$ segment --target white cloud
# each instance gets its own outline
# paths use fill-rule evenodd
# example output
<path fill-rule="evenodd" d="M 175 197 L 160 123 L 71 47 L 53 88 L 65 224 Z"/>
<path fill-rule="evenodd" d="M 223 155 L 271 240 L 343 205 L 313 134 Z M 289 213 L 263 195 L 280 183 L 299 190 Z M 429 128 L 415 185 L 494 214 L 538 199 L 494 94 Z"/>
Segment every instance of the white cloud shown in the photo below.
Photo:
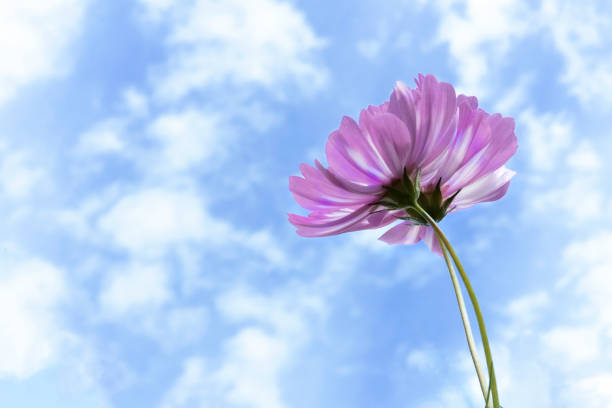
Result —
<path fill-rule="evenodd" d="M 134 87 L 129 87 L 125 89 L 122 95 L 122 101 L 121 105 L 127 112 L 134 116 L 138 117 L 147 115 L 149 111 L 149 103 L 148 98 L 145 94 Z"/>
<path fill-rule="evenodd" d="M 448 45 L 452 63 L 459 77 L 459 88 L 467 93 L 487 97 L 491 95 L 493 81 L 508 64 L 508 52 L 521 40 L 532 34 L 550 36 L 554 47 L 564 60 L 564 69 L 561 79 L 570 93 L 586 106 L 602 110 L 612 105 L 612 62 L 609 39 L 612 35 L 612 19 L 607 2 L 594 0 L 577 3 L 570 0 L 545 0 L 538 5 L 531 2 L 508 0 L 494 2 L 483 0 L 439 0 L 434 2 L 440 16 L 437 41 Z"/>
<path fill-rule="evenodd" d="M 529 109 L 520 114 L 518 118 L 520 125 L 518 132 L 525 141 L 524 144 L 528 152 L 531 171 L 525 174 L 530 185 L 524 196 L 527 202 L 527 217 L 544 215 L 563 219 L 563 223 L 576 228 L 583 222 L 601 220 L 609 216 L 606 212 L 607 191 L 600 186 L 604 185 L 601 170 L 603 166 L 601 155 L 594 146 L 595 143 L 602 144 L 586 135 L 579 135 L 582 139 L 578 138 L 573 124 L 565 113 L 550 114 L 552 113 L 538 114 Z"/>
<path fill-rule="evenodd" d="M 226 342 L 224 348 L 225 358 L 221 367 L 217 370 L 211 370 L 201 357 L 194 356 L 185 361 L 183 371 L 172 387 L 164 396 L 160 408 L 174 408 L 196 406 L 249 406 L 255 408 L 280 408 L 285 407 L 281 399 L 280 390 L 276 384 L 280 374 L 279 370 L 286 361 L 289 345 L 280 339 L 257 328 L 247 327 Z"/>
<path fill-rule="evenodd" d="M 447 387 L 439 391 L 439 392 L 435 397 L 435 399 L 419 405 L 418 408 L 432 408 L 447 407 L 466 408 L 470 406 L 465 397 L 463 393 L 451 387 Z"/>
<path fill-rule="evenodd" d="M 356 46 L 358 51 L 364 58 L 372 60 L 376 58 L 380 53 L 384 43 L 384 41 L 376 39 L 365 39 L 357 42 Z"/>
<path fill-rule="evenodd" d="M 602 219 L 602 215 L 605 215 L 605 205 L 606 199 L 603 191 L 596 188 L 598 184 L 598 179 L 594 177 L 572 177 L 562 186 L 556 186 L 539 192 L 537 196 L 533 196 L 529 204 L 532 210 L 538 213 L 559 216 L 559 212 L 562 212 L 563 222 L 569 226 L 579 227 L 581 222 L 590 221 L 597 221 Z M 568 197 L 580 197 L 580 200 L 576 200 L 568 199 Z"/>
<path fill-rule="evenodd" d="M 203 306 L 178 306 L 173 307 L 151 316 L 145 317 L 140 323 L 143 332 L 154 338 L 164 347 L 169 350 L 195 343 L 203 337 L 206 333 L 209 321 L 209 313 L 207 308 Z"/>
<path fill-rule="evenodd" d="M 530 94 L 530 91 L 534 81 L 534 74 L 522 74 L 514 84 L 510 86 L 502 93 L 500 95 L 499 99 L 496 101 L 494 111 L 501 112 L 505 115 L 510 115 L 517 111 L 527 100 Z"/>
<path fill-rule="evenodd" d="M 540 322 L 541 317 L 550 305 L 550 297 L 547 291 L 542 290 L 525 295 L 513 300 L 504 306 L 503 312 L 510 321 L 502 329 L 504 338 L 508 341 L 514 338 L 522 336 L 528 336 L 532 333 L 533 327 L 536 322 Z"/>
<path fill-rule="evenodd" d="M 526 139 L 527 149 L 530 155 L 530 164 L 535 170 L 542 171 L 549 171 L 555 169 L 561 161 L 561 154 L 565 152 L 572 143 L 573 125 L 564 114 L 536 114 L 530 110 L 522 112 L 519 117 L 519 121 L 524 127 L 523 140 Z"/>
<path fill-rule="evenodd" d="M 75 151 L 80 154 L 90 155 L 121 152 L 125 149 L 125 144 L 124 137 L 127 124 L 123 118 L 109 118 L 98 123 L 80 135 Z"/>
<path fill-rule="evenodd" d="M 587 141 L 582 141 L 568 154 L 566 162 L 572 168 L 579 172 L 592 172 L 601 169 L 602 163 L 600 156 Z"/>
<path fill-rule="evenodd" d="M 271 0 L 244 1 L 230 0 L 222 3 L 208 0 L 199 1 L 170 3 L 163 1 L 141 1 L 146 14 L 169 24 L 168 48 L 170 53 L 167 64 L 156 72 L 156 94 L 166 100 L 178 100 L 191 92 L 227 84 L 239 87 L 247 85 L 262 86 L 277 94 L 283 94 L 278 87 L 296 84 L 304 93 L 319 89 L 326 83 L 327 72 L 313 61 L 313 55 L 325 42 L 317 37 L 301 12 L 286 2 Z"/>
<path fill-rule="evenodd" d="M 0 39 L 0 53 L 2 60 L 0 67 L 0 104 L 6 101 L 21 87 L 33 81 L 64 74 L 68 70 L 70 61 L 68 49 L 79 31 L 87 1 L 81 0 L 50 0 L 42 2 L 38 0 L 25 0 L 21 1 L 0 1 L 0 27 L 2 27 L 2 35 Z"/>
<path fill-rule="evenodd" d="M 499 66 L 500 62 L 504 61 L 513 41 L 526 35 L 535 27 L 535 15 L 529 12 L 524 2 L 512 0 L 495 1 L 479 0 L 452 1 L 440 0 L 434 3 L 440 14 L 439 30 L 437 36 L 437 41 L 448 44 L 450 57 L 459 77 L 458 87 L 461 92 L 482 97 L 489 96 L 491 90 L 487 85 L 487 76 L 492 72 L 492 67 Z"/>
<path fill-rule="evenodd" d="M 248 250 L 266 260 L 269 265 L 282 266 L 287 263 L 286 254 L 274 236 L 267 230 L 247 231 L 234 226 L 209 214 L 202 201 L 201 196 L 190 191 L 164 188 L 148 188 L 122 197 L 105 213 L 101 215 L 98 221 L 99 231 L 112 239 L 117 246 L 127 249 L 136 257 L 157 258 L 172 250 L 191 243 L 207 243 L 209 248 L 218 248 L 231 247 L 235 249 L 240 248 Z M 67 221 L 71 224 L 83 227 L 84 222 L 79 222 L 79 214 L 71 214 Z"/>
<path fill-rule="evenodd" d="M 12 198 L 22 198 L 30 193 L 34 188 L 44 177 L 44 173 L 25 152 L 19 151 L 11 151 L 0 149 L 0 186 L 6 195 Z"/>
<path fill-rule="evenodd" d="M 65 228 L 74 236 L 82 240 L 90 240 L 95 242 L 99 242 L 97 228 L 94 224 L 95 219 L 105 212 L 120 196 L 120 192 L 117 185 L 112 185 L 104 189 L 100 189 L 97 194 L 86 197 L 80 202 L 74 205 L 70 208 L 66 208 L 58 211 L 55 218 L 60 225 Z"/>
<path fill-rule="evenodd" d="M 547 351 L 539 345 L 534 345 L 530 342 L 532 338 L 528 333 L 535 331 L 535 326 L 531 326 L 516 339 L 516 343 L 512 342 L 504 342 L 493 344 L 493 355 L 500 392 L 501 406 L 534 406 L 550 408 L 555 407 L 554 402 L 559 397 L 555 389 L 558 384 L 553 380 L 551 368 L 543 363 L 542 355 Z M 466 372 L 471 378 L 475 375 L 471 372 Z M 479 399 L 483 397 L 478 395 Z"/>
<path fill-rule="evenodd" d="M 555 47 L 565 60 L 565 68 L 562 79 L 572 94 L 582 103 L 587 106 L 603 110 L 612 106 L 612 58 L 609 38 L 612 38 L 612 19 L 608 2 L 588 1 L 577 3 L 570 0 L 546 0 L 542 2 L 541 20 L 550 31 Z"/>
<path fill-rule="evenodd" d="M 437 370 L 437 356 L 431 348 L 418 348 L 410 351 L 406 357 L 406 364 L 411 367 L 415 368 L 422 372 L 431 372 Z"/>
<path fill-rule="evenodd" d="M 225 349 L 228 356 L 222 367 L 216 374 L 217 379 L 228 386 L 227 400 L 236 405 L 248 404 L 256 408 L 280 408 L 285 406 L 281 399 L 279 381 L 282 367 L 287 362 L 289 349 L 292 345 L 283 339 L 267 333 L 257 328 L 252 327 L 243 329 L 227 343 Z"/>
<path fill-rule="evenodd" d="M 200 406 L 205 406 L 204 401 L 212 398 L 210 387 L 207 383 L 207 369 L 204 360 L 199 357 L 191 357 L 184 362 L 183 371 L 172 387 L 164 396 L 162 401 L 159 406 L 161 408 L 174 408 Z"/>
<path fill-rule="evenodd" d="M 157 164 L 153 169 L 161 169 L 174 172 L 189 169 L 195 165 L 208 169 L 219 163 L 224 153 L 223 147 L 231 143 L 231 132 L 218 114 L 206 113 L 193 109 L 188 109 L 178 113 L 166 113 L 156 118 L 149 126 L 148 131 L 149 135 L 161 145 L 161 150 L 155 153 Z"/>
<path fill-rule="evenodd" d="M 209 321 L 209 314 L 206 306 L 177 306 L 177 299 L 172 290 L 169 271 L 164 265 L 159 263 L 141 264 L 137 263 L 124 268 L 118 268 L 104 281 L 99 297 L 99 302 L 101 313 L 101 318 L 127 327 L 133 331 L 150 337 L 156 340 L 167 350 L 171 350 L 193 343 L 202 338 Z"/>
<path fill-rule="evenodd" d="M 561 278 L 558 286 L 569 291 L 562 300 L 564 304 L 571 305 L 568 317 L 577 322 L 557 326 L 542 335 L 542 341 L 551 352 L 551 366 L 555 371 L 564 370 L 564 383 L 569 384 L 562 394 L 563 400 L 573 407 L 578 402 L 582 406 L 595 408 L 606 404 L 610 399 L 612 372 L 609 368 L 612 363 L 610 351 L 612 347 L 612 282 L 609 272 L 612 268 L 609 252 L 612 247 L 612 233 L 604 230 L 581 239 L 577 239 L 565 248 L 561 262 L 567 267 L 565 273 Z"/>
<path fill-rule="evenodd" d="M 389 251 L 389 245 L 377 239 L 383 234 L 380 230 L 374 229 L 367 229 L 369 230 L 356 231 L 346 236 L 347 241 L 347 245 L 351 245 L 358 248 L 374 252 L 381 255 Z"/>
<path fill-rule="evenodd" d="M 296 296 L 292 291 L 281 292 L 273 296 L 265 296 L 244 288 L 237 288 L 218 296 L 216 304 L 222 315 L 231 321 L 239 322 L 244 321 L 256 321 L 264 324 L 274 330 L 289 335 L 305 335 L 302 314 L 307 312 L 318 314 L 323 313 L 324 307 L 319 297 L 311 296 L 301 293 Z"/>
<path fill-rule="evenodd" d="M 0 282 L 0 377 L 14 376 L 21 378 L 28 377 L 54 363 L 59 356 L 65 335 L 57 315 L 57 309 L 67 294 L 67 287 L 63 273 L 52 265 L 42 260 L 31 259 L 14 262 L 3 260 L 1 265 Z"/>
<path fill-rule="evenodd" d="M 126 270 L 120 270 L 111 276 L 104 285 L 100 295 L 100 303 L 104 313 L 113 316 L 123 316 L 148 310 L 153 311 L 171 300 L 172 296 L 169 286 L 167 271 L 160 265 L 137 265 L 132 265 Z"/>
<path fill-rule="evenodd" d="M 598 333 L 591 327 L 574 327 L 576 326 L 564 327 L 560 326 L 542 334 L 542 341 L 549 354 L 552 355 L 553 363 L 559 368 L 565 370 L 576 370 L 580 365 L 591 362 L 599 357 L 601 349 Z M 555 364 L 559 361 L 563 361 L 563 364 Z"/>
<path fill-rule="evenodd" d="M 230 242 L 243 246 L 249 249 L 254 253 L 258 254 L 264 258 L 271 265 L 278 267 L 282 267 L 288 264 L 287 254 L 279 243 L 278 237 L 266 229 L 252 232 L 236 229 Z"/>
<path fill-rule="evenodd" d="M 311 335 L 308 323 L 325 315 L 326 311 L 325 299 L 320 292 L 312 293 L 309 287 L 298 285 L 290 285 L 282 290 L 264 294 L 245 287 L 231 289 L 216 298 L 216 308 L 228 323 L 239 326 L 235 334 L 224 340 L 222 358 L 217 368 L 207 367 L 201 357 L 193 357 L 186 360 L 183 371 L 171 389 L 166 393 L 161 406 L 167 408 L 175 408 L 187 406 L 250 406 L 254 408 L 280 408 L 287 407 L 281 396 L 283 372 L 294 359 L 302 346 L 309 340 Z"/>
<path fill-rule="evenodd" d="M 282 370 L 291 360 L 300 348 L 310 337 L 307 324 L 313 318 L 319 318 L 325 315 L 326 307 L 324 299 L 320 293 L 314 294 L 307 287 L 289 287 L 269 295 L 264 295 L 244 288 L 232 290 L 221 295 L 217 300 L 217 307 L 223 316 L 233 322 L 247 324 L 225 344 L 226 358 L 223 364 L 215 374 L 216 378 L 228 387 L 227 399 L 237 405 L 248 404 L 258 408 L 280 408 L 285 406 L 281 399 L 281 391 Z"/>
<path fill-rule="evenodd" d="M 198 240 L 211 233 L 210 228 L 219 228 L 225 230 L 225 225 L 213 222 L 209 223 L 204 213 L 200 198 L 193 193 L 152 188 L 143 190 L 123 197 L 105 214 L 100 218 L 99 223 L 100 230 L 110 236 L 117 245 L 141 254 L 157 255 L 166 250 L 169 246 L 191 240 Z"/>
<path fill-rule="evenodd" d="M 584 239 L 575 241 L 569 244 L 564 251 L 565 260 L 570 261 L 577 269 L 581 265 L 585 265 L 591 267 L 595 265 L 606 264 L 610 262 L 610 255 L 608 251 L 612 244 L 612 233 L 606 231 L 602 231 Z"/>
<path fill-rule="evenodd" d="M 590 376 L 568 384 L 568 388 L 563 393 L 566 400 L 567 406 L 578 406 L 588 408 L 596 408 L 608 406 L 612 398 L 612 373 L 605 373 Z"/>
<path fill-rule="evenodd" d="M 609 272 L 612 268 L 612 261 L 610 257 L 610 248 L 612 248 L 612 233 L 608 231 L 602 231 L 581 240 L 577 240 L 569 244 L 564 251 L 563 258 L 569 267 L 567 272 L 560 282 L 562 286 L 572 285 L 577 295 L 582 299 L 581 306 L 578 310 L 581 314 L 597 321 L 602 328 L 612 333 L 612 277 Z"/>

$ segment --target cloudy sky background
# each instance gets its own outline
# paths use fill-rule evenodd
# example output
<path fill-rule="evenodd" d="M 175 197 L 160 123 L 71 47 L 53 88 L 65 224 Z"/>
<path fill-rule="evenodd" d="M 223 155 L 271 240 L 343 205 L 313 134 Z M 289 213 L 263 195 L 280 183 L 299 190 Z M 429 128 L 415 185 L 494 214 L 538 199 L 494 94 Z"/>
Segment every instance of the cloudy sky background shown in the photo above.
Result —
<path fill-rule="evenodd" d="M 299 164 L 323 157 L 325 139 L 344 115 L 357 116 L 361 107 L 384 102 L 398 79 L 410 83 L 418 73 L 431 73 L 478 99 L 485 109 L 516 118 L 519 150 L 508 166 L 518 172 L 503 200 L 452 215 L 441 223 L 465 264 L 481 301 L 492 344 L 504 407 L 609 407 L 612 400 L 612 238 L 611 184 L 612 8 L 607 1 L 544 0 L 540 2 L 468 0 L 372 1 L 188 0 L 184 1 L 0 0 L 0 311 L 0 407 L 242 407 L 246 408 L 375 407 L 482 407 L 448 275 L 441 260 L 423 246 L 391 247 L 376 240 L 382 230 L 318 239 L 299 238 L 286 220 L 286 212 L 301 212 L 288 191 L 288 176 L 297 173 Z"/>

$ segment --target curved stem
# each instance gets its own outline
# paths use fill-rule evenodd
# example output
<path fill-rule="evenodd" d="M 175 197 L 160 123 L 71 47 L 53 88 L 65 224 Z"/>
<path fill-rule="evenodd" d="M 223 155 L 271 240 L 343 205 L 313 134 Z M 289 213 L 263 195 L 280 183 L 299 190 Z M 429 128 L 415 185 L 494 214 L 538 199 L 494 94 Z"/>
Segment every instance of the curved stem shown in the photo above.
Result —
<path fill-rule="evenodd" d="M 471 301 L 477 319 L 486 359 L 489 374 L 490 388 L 492 396 L 494 408 L 500 408 L 499 399 L 494 369 L 490 347 L 482 313 L 480 308 L 474 291 L 463 267 L 459 259 L 452 246 L 433 218 L 416 202 L 414 207 L 422 216 L 426 218 L 428 222 L 434 230 L 436 234 L 448 250 L 458 270 Z"/>
<path fill-rule="evenodd" d="M 439 236 L 436 236 L 441 247 L 447 267 L 448 268 L 452 283 L 456 296 L 459 309 L 464 328 L 465 334 L 469 349 L 478 378 L 486 404 L 487 399 L 488 389 L 487 382 L 480 363 L 476 346 L 472 331 L 461 288 L 446 247 Z"/>

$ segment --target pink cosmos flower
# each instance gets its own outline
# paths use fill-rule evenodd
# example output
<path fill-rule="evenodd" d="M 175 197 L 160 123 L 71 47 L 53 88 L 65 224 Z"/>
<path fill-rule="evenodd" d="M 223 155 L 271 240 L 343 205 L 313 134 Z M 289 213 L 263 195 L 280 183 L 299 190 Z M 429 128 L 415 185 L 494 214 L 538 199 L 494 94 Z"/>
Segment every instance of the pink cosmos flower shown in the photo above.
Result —
<path fill-rule="evenodd" d="M 410 208 L 410 199 L 418 196 L 418 203 L 434 220 L 439 221 L 448 213 L 467 208 L 477 203 L 497 200 L 506 193 L 510 180 L 515 173 L 504 166 L 517 149 L 514 119 L 495 114 L 489 114 L 479 108 L 476 97 L 457 95 L 451 84 L 437 81 L 433 75 L 418 76 L 415 90 L 398 81 L 388 102 L 362 110 L 358 122 L 348 117 L 342 119 L 339 129 L 331 133 L 326 144 L 327 168 L 315 160 L 315 167 L 305 164 L 299 166 L 303 177 L 290 176 L 290 189 L 296 201 L 311 212 L 306 216 L 289 214 L 289 220 L 297 229 L 298 234 L 309 237 L 326 236 L 357 230 L 379 228 L 400 220 L 399 224 L 392 227 L 379 238 L 389 244 L 414 244 L 422 240 L 436 253 L 441 254 L 441 250 L 433 230 L 419 213 Z"/>

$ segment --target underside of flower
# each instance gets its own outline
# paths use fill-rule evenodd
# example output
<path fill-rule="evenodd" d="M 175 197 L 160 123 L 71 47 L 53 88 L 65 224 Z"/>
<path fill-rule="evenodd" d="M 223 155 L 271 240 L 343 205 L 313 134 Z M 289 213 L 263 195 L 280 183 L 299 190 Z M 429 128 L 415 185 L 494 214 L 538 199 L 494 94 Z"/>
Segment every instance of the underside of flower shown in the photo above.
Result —
<path fill-rule="evenodd" d="M 302 176 L 290 176 L 289 186 L 297 202 L 309 211 L 308 215 L 289 214 L 289 221 L 296 226 L 298 234 L 309 237 L 322 237 L 360 230 L 382 228 L 401 220 L 378 238 L 389 244 L 414 244 L 423 240 L 433 252 L 442 256 L 441 248 L 426 215 L 434 222 L 440 221 L 449 213 L 468 208 L 478 203 L 497 200 L 505 194 L 514 172 L 503 166 L 517 150 L 513 119 L 496 114 L 489 114 L 480 108 L 475 97 L 457 95 L 451 84 L 437 81 L 432 75 L 418 76 L 415 90 L 398 82 L 388 101 L 378 106 L 370 106 L 362 110 L 357 121 L 348 117 L 343 117 L 338 128 L 330 134 L 325 147 L 327 167 L 315 160 L 315 167 L 304 164 L 300 166 Z"/>
<path fill-rule="evenodd" d="M 441 221 L 452 208 L 450 207 L 454 199 L 461 190 L 459 190 L 451 196 L 444 200 L 441 190 L 442 179 L 439 178 L 433 190 L 429 191 L 421 191 L 420 180 L 420 170 L 417 171 L 413 181 L 408 175 L 406 168 L 404 168 L 402 178 L 394 181 L 389 185 L 384 186 L 385 193 L 382 199 L 371 204 L 386 207 L 385 209 L 378 211 L 391 211 L 404 210 L 406 215 L 398 216 L 395 218 L 407 221 L 416 225 L 428 225 L 427 221 L 416 209 L 417 204 L 424 210 L 437 222 Z"/>

